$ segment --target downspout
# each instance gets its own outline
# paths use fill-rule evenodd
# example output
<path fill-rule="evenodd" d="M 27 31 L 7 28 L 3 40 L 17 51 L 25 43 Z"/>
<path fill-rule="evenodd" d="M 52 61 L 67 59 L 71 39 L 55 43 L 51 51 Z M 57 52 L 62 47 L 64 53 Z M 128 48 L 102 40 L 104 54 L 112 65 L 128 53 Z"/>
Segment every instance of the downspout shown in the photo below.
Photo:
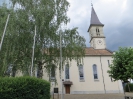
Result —
<path fill-rule="evenodd" d="M 101 59 L 101 54 L 100 57 L 101 68 L 103 80 L 104 90 L 105 94 L 106 94 L 105 81 L 104 80 L 103 69 Z"/>
<path fill-rule="evenodd" d="M 117 81 L 119 92 L 120 93 L 119 81 Z"/>

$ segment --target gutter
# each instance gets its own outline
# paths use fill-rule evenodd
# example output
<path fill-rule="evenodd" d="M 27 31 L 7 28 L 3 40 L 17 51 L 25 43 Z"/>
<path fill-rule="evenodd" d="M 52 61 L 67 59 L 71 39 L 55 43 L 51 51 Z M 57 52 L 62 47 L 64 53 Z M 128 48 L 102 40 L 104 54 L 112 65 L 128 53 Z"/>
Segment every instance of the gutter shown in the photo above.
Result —
<path fill-rule="evenodd" d="M 106 93 L 105 82 L 103 73 L 103 69 L 101 59 L 101 55 L 100 58 L 101 68 L 103 80 L 104 89 L 105 95 Z"/>

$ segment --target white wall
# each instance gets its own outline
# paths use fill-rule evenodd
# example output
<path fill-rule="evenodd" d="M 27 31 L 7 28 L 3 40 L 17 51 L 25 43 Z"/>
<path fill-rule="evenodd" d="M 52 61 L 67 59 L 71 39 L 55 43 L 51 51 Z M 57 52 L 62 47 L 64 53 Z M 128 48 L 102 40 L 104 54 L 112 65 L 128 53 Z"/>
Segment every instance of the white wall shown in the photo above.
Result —
<path fill-rule="evenodd" d="M 99 93 L 118 93 L 123 92 L 122 88 L 121 83 L 120 81 L 112 82 L 110 76 L 109 78 L 109 74 L 107 72 L 108 68 L 109 69 L 108 65 L 108 61 L 109 59 L 111 64 L 112 56 L 86 56 L 84 59 L 83 69 L 84 71 L 84 78 L 85 80 L 81 82 L 79 79 L 79 74 L 77 65 L 76 61 L 72 61 L 71 63 L 70 70 L 70 81 L 74 82 L 73 83 L 73 84 L 70 89 L 72 95 L 73 94 L 89 94 L 94 93 L 92 94 Z M 57 68 L 56 74 L 57 82 L 59 84 L 55 85 L 50 84 L 52 85 L 51 87 L 51 92 L 53 89 L 53 87 L 58 87 L 61 92 L 61 85 L 60 81 L 61 82 L 59 74 L 59 70 Z M 99 79 L 98 80 L 94 80 L 93 73 L 92 65 L 95 64 L 97 65 L 98 75 Z M 43 78 L 48 80 L 48 76 L 45 74 Z M 64 78 L 65 73 L 63 71 L 63 80 Z M 63 85 L 64 92 L 65 94 L 65 88 Z M 100 60 L 101 57 L 101 62 Z M 104 87 L 105 84 L 105 89 Z M 102 71 L 103 69 L 103 73 Z"/>

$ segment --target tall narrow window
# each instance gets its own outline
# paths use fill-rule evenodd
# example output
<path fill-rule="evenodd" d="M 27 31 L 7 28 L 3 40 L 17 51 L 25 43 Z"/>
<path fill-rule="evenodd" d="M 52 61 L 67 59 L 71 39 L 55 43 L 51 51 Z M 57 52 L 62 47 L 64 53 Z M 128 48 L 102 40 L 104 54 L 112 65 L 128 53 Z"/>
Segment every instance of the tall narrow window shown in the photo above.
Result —
<path fill-rule="evenodd" d="M 108 66 L 110 66 L 110 63 L 108 59 Z"/>
<path fill-rule="evenodd" d="M 79 69 L 79 73 L 80 81 L 84 80 L 84 76 L 83 69 L 83 65 L 81 63 L 78 67 Z"/>
<path fill-rule="evenodd" d="M 11 76 L 11 75 L 13 71 L 12 72 L 13 65 L 11 64 L 9 64 L 7 70 L 6 69 L 5 75 Z"/>
<path fill-rule="evenodd" d="M 100 36 L 100 32 L 98 28 L 98 36 Z"/>
<path fill-rule="evenodd" d="M 51 69 L 51 73 L 50 77 L 51 75 L 51 80 L 54 80 L 55 78 L 55 70 L 56 66 L 53 64 L 52 64 Z"/>
<path fill-rule="evenodd" d="M 110 66 L 110 61 L 108 59 L 108 66 Z M 111 81 L 113 81 L 112 78 L 111 76 Z"/>
<path fill-rule="evenodd" d="M 100 32 L 99 28 L 96 28 L 96 32 L 97 36 L 100 36 Z"/>
<path fill-rule="evenodd" d="M 98 28 L 98 32 L 101 32 L 99 30 Z"/>
<path fill-rule="evenodd" d="M 94 79 L 98 79 L 97 67 L 94 63 L 93 68 L 93 73 Z"/>
<path fill-rule="evenodd" d="M 97 32 L 97 27 L 96 29 L 96 34 Z"/>
<path fill-rule="evenodd" d="M 66 64 L 65 69 L 65 79 L 70 79 L 69 70 L 69 64 Z"/>

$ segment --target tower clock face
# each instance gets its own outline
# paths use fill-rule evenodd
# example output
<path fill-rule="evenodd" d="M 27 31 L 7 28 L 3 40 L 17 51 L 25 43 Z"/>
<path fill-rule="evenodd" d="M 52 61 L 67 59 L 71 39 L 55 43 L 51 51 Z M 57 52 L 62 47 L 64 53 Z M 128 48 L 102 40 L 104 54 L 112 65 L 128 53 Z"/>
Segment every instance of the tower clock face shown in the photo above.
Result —
<path fill-rule="evenodd" d="M 102 40 L 98 40 L 97 43 L 98 45 L 102 45 L 103 44 Z"/>

